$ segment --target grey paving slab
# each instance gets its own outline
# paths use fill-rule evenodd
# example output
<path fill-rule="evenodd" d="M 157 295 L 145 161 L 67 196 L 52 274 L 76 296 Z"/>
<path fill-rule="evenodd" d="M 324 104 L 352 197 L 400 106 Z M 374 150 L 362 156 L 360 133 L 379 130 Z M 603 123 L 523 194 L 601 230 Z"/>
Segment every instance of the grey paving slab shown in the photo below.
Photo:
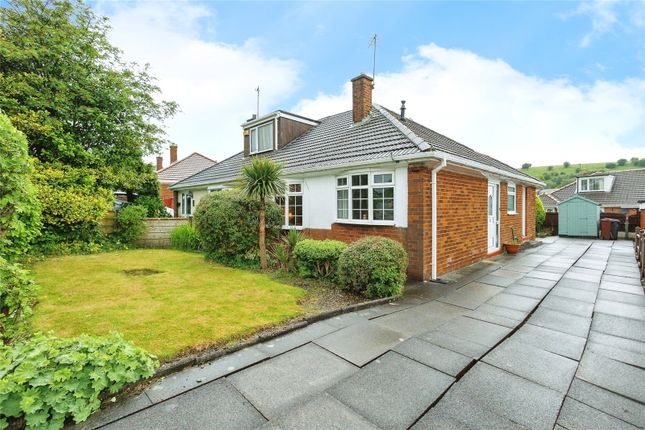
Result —
<path fill-rule="evenodd" d="M 641 404 L 582 380 L 574 377 L 568 396 L 577 400 L 596 409 L 604 412 L 638 427 L 645 428 L 645 407 Z"/>
<path fill-rule="evenodd" d="M 621 283 L 603 280 L 600 284 L 600 288 L 602 289 L 632 294 L 641 295 L 643 294 L 643 288 L 640 286 L 632 285 Z"/>
<path fill-rule="evenodd" d="M 529 324 L 525 324 L 516 332 L 515 332 L 511 338 L 556 354 L 576 360 L 580 359 L 585 346 L 585 338 Z"/>
<path fill-rule="evenodd" d="M 462 390 L 456 390 L 454 385 L 437 405 L 428 411 L 412 428 L 412 430 L 452 430 L 475 429 L 516 430 L 528 429 L 528 427 L 523 426 L 507 418 L 501 416 L 494 413 L 475 401 L 464 396 Z"/>
<path fill-rule="evenodd" d="M 555 281 L 558 281 L 561 277 L 563 275 L 550 272 L 549 272 L 534 270 L 534 271 L 527 273 L 526 277 Z"/>
<path fill-rule="evenodd" d="M 267 418 L 272 419 L 282 414 L 289 408 L 321 392 L 338 381 L 350 375 L 356 371 L 356 367 L 318 346 L 310 343 L 267 361 L 246 369 L 229 377 L 229 381 Z"/>
<path fill-rule="evenodd" d="M 557 283 L 553 280 L 525 277 L 515 282 L 519 284 L 531 286 L 550 289 Z"/>
<path fill-rule="evenodd" d="M 513 294 L 501 293 L 488 300 L 487 303 L 491 305 L 505 307 L 522 311 L 529 312 L 535 308 L 539 302 L 539 300 Z"/>
<path fill-rule="evenodd" d="M 459 375 L 474 362 L 473 358 L 458 353 L 441 347 L 418 338 L 411 338 L 396 346 L 393 350 L 400 354 L 455 377 Z"/>
<path fill-rule="evenodd" d="M 100 410 L 93 414 L 84 422 L 72 427 L 78 430 L 89 430 L 99 428 L 117 420 L 146 408 L 153 404 L 147 396 L 143 393 L 132 397 L 130 397 L 119 402 L 109 407 Z"/>
<path fill-rule="evenodd" d="M 335 331 L 339 329 L 334 325 L 330 324 L 326 321 L 320 321 L 280 337 L 272 339 L 266 342 L 256 345 L 258 349 L 269 356 L 275 356 L 305 344 L 313 340 Z"/>
<path fill-rule="evenodd" d="M 434 331 L 436 331 L 490 347 L 494 346 L 510 333 L 510 328 L 462 316 L 450 321 Z"/>
<path fill-rule="evenodd" d="M 441 325 L 450 320 L 468 311 L 467 309 L 444 303 L 434 301 L 432 302 L 417 306 L 392 314 L 377 318 L 372 320 L 380 325 L 404 334 L 407 337 L 416 335 L 430 330 Z"/>
<path fill-rule="evenodd" d="M 591 323 L 591 319 L 561 312 L 553 310 L 543 307 L 539 307 L 529 319 L 529 323 L 542 327 L 570 334 L 581 337 L 586 337 Z"/>
<path fill-rule="evenodd" d="M 526 265 L 520 264 L 513 263 L 509 264 L 503 265 L 504 269 L 516 272 L 527 273 L 533 270 L 535 266 Z"/>
<path fill-rule="evenodd" d="M 398 302 L 393 302 L 362 310 L 357 312 L 359 315 L 369 319 L 375 318 L 397 312 L 412 307 L 412 305 L 403 305 Z"/>
<path fill-rule="evenodd" d="M 438 301 L 473 310 L 492 297 L 501 292 L 504 291 L 504 288 L 478 282 L 471 282 L 448 295 L 437 300 Z"/>
<path fill-rule="evenodd" d="M 226 380 L 222 379 L 205 385 L 115 422 L 103 428 L 110 429 L 162 429 L 166 430 L 181 429 L 212 429 L 216 428 L 237 429 L 250 429 L 261 425 L 266 421 L 258 411 L 238 392 Z"/>
<path fill-rule="evenodd" d="M 596 299 L 596 292 L 582 290 L 578 289 L 564 287 L 557 285 L 552 289 L 550 294 L 558 296 L 577 300 L 582 301 L 593 304 Z"/>
<path fill-rule="evenodd" d="M 510 279 L 517 280 L 521 278 L 525 275 L 524 273 L 520 271 L 516 271 L 512 270 L 507 267 L 506 268 L 500 269 L 493 272 L 491 274 L 498 277 L 508 278 Z"/>
<path fill-rule="evenodd" d="M 223 357 L 200 366 L 191 367 L 163 378 L 153 384 L 144 391 L 153 402 L 157 403 L 212 381 L 263 360 L 269 357 L 256 347 L 249 347 L 232 354 Z"/>
<path fill-rule="evenodd" d="M 522 320 L 517 320 L 509 318 L 480 309 L 477 309 L 464 315 L 467 317 L 503 326 L 513 329 L 522 323 Z"/>
<path fill-rule="evenodd" d="M 529 428 L 541 430 L 553 428 L 564 395 L 558 392 L 487 364 L 480 362 L 473 367 L 450 391 L 447 396 L 438 403 L 437 407 L 441 406 L 444 401 L 451 403 L 457 407 L 469 403 L 473 403 L 488 411 Z M 472 428 L 481 428 L 477 425 Z"/>
<path fill-rule="evenodd" d="M 345 328 L 316 340 L 316 344 L 358 366 L 362 366 L 384 353 L 407 338 L 404 334 L 386 327 L 377 324 L 372 321 L 368 321 L 353 325 Z"/>
<path fill-rule="evenodd" d="M 597 343 L 632 352 L 643 355 L 645 355 L 645 342 L 642 342 L 634 340 L 598 332 L 597 332 L 592 329 L 589 334 L 588 341 Z"/>
<path fill-rule="evenodd" d="M 592 352 L 586 351 L 581 359 L 576 376 L 577 377 L 595 385 L 645 404 L 645 370 L 634 367 L 624 363 L 613 360 Z"/>
<path fill-rule="evenodd" d="M 513 284 L 506 288 L 505 292 L 509 294 L 519 295 L 522 296 L 540 300 L 547 294 L 549 290 L 544 288 L 534 287 L 526 285 L 518 284 Z"/>
<path fill-rule="evenodd" d="M 572 289 L 585 290 L 583 291 L 597 292 L 599 288 L 599 284 L 597 283 L 584 281 L 573 279 L 564 278 L 559 281 L 557 285 L 560 287 L 564 287 Z"/>
<path fill-rule="evenodd" d="M 601 274 L 597 274 L 581 273 L 572 271 L 568 271 L 564 276 L 564 278 L 569 279 L 573 279 L 596 283 L 600 282 L 601 276 Z"/>
<path fill-rule="evenodd" d="M 645 321 L 645 308 L 637 305 L 604 300 L 597 300 L 594 311 L 598 313 L 602 313 Z"/>
<path fill-rule="evenodd" d="M 566 397 L 557 422 L 569 430 L 609 429 L 616 430 L 632 430 L 637 428 L 625 422 L 571 398 Z"/>
<path fill-rule="evenodd" d="M 542 265 L 537 266 L 535 270 L 542 272 L 549 272 L 551 273 L 562 274 L 567 271 L 567 268 L 564 268 L 546 264 L 542 264 Z"/>
<path fill-rule="evenodd" d="M 510 319 L 520 321 L 524 320 L 529 315 L 529 311 L 523 311 L 509 308 L 505 307 L 497 306 L 487 303 L 478 306 L 477 311 L 481 311 L 504 317 Z"/>
<path fill-rule="evenodd" d="M 484 283 L 492 285 L 501 287 L 505 287 L 511 284 L 516 281 L 514 279 L 500 276 L 496 276 L 495 274 L 490 274 L 477 279 L 478 282 Z"/>
<path fill-rule="evenodd" d="M 640 275 L 639 270 L 633 267 L 628 268 L 624 267 L 609 267 L 605 270 L 604 275 L 609 275 L 625 277 L 636 279 L 640 279 Z"/>
<path fill-rule="evenodd" d="M 349 313 L 338 315 L 325 320 L 324 319 L 324 323 L 328 324 L 337 328 L 343 328 L 356 323 L 366 321 L 368 317 L 360 315 L 357 311 Z"/>
<path fill-rule="evenodd" d="M 578 362 L 519 341 L 513 336 L 505 341 L 481 359 L 487 363 L 521 377 L 566 394 L 577 368 Z"/>
<path fill-rule="evenodd" d="M 597 299 L 607 300 L 616 302 L 633 304 L 634 305 L 645 307 L 645 295 L 639 294 L 640 295 L 626 293 L 615 291 L 601 289 L 599 290 Z"/>
<path fill-rule="evenodd" d="M 602 333 L 634 340 L 645 342 L 645 322 L 638 320 L 632 319 L 606 314 L 599 313 L 594 315 L 592 326 L 592 330 Z"/>
<path fill-rule="evenodd" d="M 491 347 L 482 344 L 457 337 L 452 335 L 437 331 L 432 331 L 420 336 L 422 339 L 434 344 L 443 348 L 448 349 L 473 358 L 478 359 L 488 351 Z"/>
<path fill-rule="evenodd" d="M 593 304 L 578 300 L 564 297 L 552 294 L 549 294 L 543 301 L 540 306 L 555 310 L 580 316 L 589 318 L 593 315 L 594 308 Z"/>
<path fill-rule="evenodd" d="M 394 352 L 388 353 L 371 363 L 352 376 L 340 382 L 328 390 L 330 394 L 378 426 L 383 429 L 404 429 L 408 427 L 454 382 L 454 378 Z"/>
<path fill-rule="evenodd" d="M 263 430 L 299 430 L 303 429 L 314 430 L 345 429 L 368 430 L 378 430 L 378 428 L 361 416 L 343 404 L 327 393 L 324 393 L 304 403 L 293 408 L 283 415 L 270 421 L 259 428 Z"/>
<path fill-rule="evenodd" d="M 588 341 L 586 348 L 587 350 L 614 360 L 622 362 L 645 369 L 645 354 L 640 354 L 636 352 L 622 349 L 617 347 L 599 343 Z"/>
<path fill-rule="evenodd" d="M 604 275 L 603 277 L 603 281 L 605 281 L 626 284 L 635 286 L 643 288 L 642 287 L 640 281 L 640 279 L 621 276 L 609 275 Z"/>

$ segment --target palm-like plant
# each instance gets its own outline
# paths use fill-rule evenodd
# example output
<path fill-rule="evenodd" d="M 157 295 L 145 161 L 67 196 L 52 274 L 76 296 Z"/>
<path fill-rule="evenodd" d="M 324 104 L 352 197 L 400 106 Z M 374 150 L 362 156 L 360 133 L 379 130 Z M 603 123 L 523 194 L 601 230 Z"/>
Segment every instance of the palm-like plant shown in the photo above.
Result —
<path fill-rule="evenodd" d="M 263 270 L 267 270 L 267 258 L 265 224 L 265 206 L 266 198 L 284 194 L 285 190 L 285 183 L 283 179 L 283 169 L 282 165 L 264 157 L 253 157 L 250 163 L 243 165 L 241 173 L 241 187 L 246 195 L 250 197 L 259 199 L 260 204 L 259 217 L 259 242 L 261 265 Z"/>

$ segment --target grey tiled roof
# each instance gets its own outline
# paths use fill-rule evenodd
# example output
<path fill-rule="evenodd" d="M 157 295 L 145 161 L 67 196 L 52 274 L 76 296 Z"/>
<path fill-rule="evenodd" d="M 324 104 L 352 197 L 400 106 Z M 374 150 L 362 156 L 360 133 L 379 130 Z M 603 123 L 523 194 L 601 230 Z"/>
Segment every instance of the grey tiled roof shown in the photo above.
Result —
<path fill-rule="evenodd" d="M 195 152 L 190 155 L 158 171 L 157 174 L 160 182 L 171 183 L 177 182 L 216 164 L 216 162 L 198 153 Z"/>
<path fill-rule="evenodd" d="M 584 192 L 579 194 L 600 204 L 604 207 L 623 206 L 638 207 L 638 201 L 645 199 L 645 169 L 636 169 L 632 170 L 615 171 L 604 173 L 597 173 L 585 176 L 602 176 L 613 175 L 615 178 L 611 192 Z M 550 194 L 561 202 L 575 194 L 576 183 L 574 181 Z"/>
<path fill-rule="evenodd" d="M 555 198 L 548 194 L 539 194 L 539 197 L 543 204 L 544 208 L 554 208 L 557 206 L 558 202 Z"/>
<path fill-rule="evenodd" d="M 369 119 L 357 124 L 353 123 L 351 110 L 321 119 L 319 124 L 281 149 L 263 154 L 265 156 L 283 164 L 286 174 L 307 170 L 332 168 L 355 163 L 377 161 L 387 161 L 395 157 L 426 152 L 430 156 L 433 148 L 461 156 L 535 181 L 535 179 L 497 160 L 479 153 L 420 125 L 412 121 L 399 122 L 396 115 L 375 104 Z M 229 181 L 238 177 L 242 164 L 246 161 L 241 152 L 176 184 L 173 188 L 212 184 Z"/>

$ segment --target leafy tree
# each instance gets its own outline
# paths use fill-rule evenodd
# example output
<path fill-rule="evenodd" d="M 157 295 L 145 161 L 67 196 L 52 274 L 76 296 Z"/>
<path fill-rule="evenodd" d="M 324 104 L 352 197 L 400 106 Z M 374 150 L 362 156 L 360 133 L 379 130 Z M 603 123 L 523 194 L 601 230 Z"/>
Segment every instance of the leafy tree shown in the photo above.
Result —
<path fill-rule="evenodd" d="M 524 163 L 521 168 L 524 169 L 528 169 L 533 165 L 530 163 Z"/>
<path fill-rule="evenodd" d="M 618 160 L 617 161 L 617 165 L 620 166 L 625 166 L 627 163 L 627 159 L 622 158 Z"/>
<path fill-rule="evenodd" d="M 266 199 L 275 196 L 284 194 L 285 188 L 285 184 L 282 178 L 283 174 L 282 165 L 277 163 L 270 159 L 262 157 L 253 157 L 252 161 L 242 167 L 241 187 L 246 195 L 250 197 L 259 199 L 260 204 L 259 211 L 259 243 L 261 266 L 263 270 L 267 270 L 267 256 L 265 236 L 265 209 Z"/>
<path fill-rule="evenodd" d="M 60 163 L 72 166 L 99 170 L 98 185 L 105 188 L 137 191 L 141 183 L 139 174 L 144 170 L 142 156 L 156 152 L 166 141 L 162 123 L 178 110 L 174 102 L 157 101 L 155 97 L 159 90 L 147 68 L 123 61 L 120 50 L 110 44 L 107 35 L 109 27 L 107 18 L 97 16 L 79 0 L 9 0 L 0 10 L 0 109 L 4 110 L 17 128 L 26 135 L 30 154 L 47 163 Z"/>
<path fill-rule="evenodd" d="M 645 167 L 645 158 L 641 158 L 638 163 L 638 166 L 641 167 Z"/>
<path fill-rule="evenodd" d="M 27 152 L 27 143 L 24 135 L 13 127 L 8 117 L 0 112 L 0 254 L 8 258 L 13 258 L 23 255 L 29 250 L 30 243 L 38 233 L 40 225 L 40 209 L 36 197 L 36 192 L 29 178 L 33 171 L 33 167 Z"/>
<path fill-rule="evenodd" d="M 637 166 L 639 162 L 639 158 L 637 157 L 632 157 L 630 160 L 631 164 L 635 166 Z"/>
<path fill-rule="evenodd" d="M 571 164 L 569 163 L 571 162 L 565 161 L 563 164 L 564 168 L 569 168 Z"/>
<path fill-rule="evenodd" d="M 542 225 L 544 224 L 546 217 L 546 212 L 544 208 L 543 204 L 540 198 L 536 195 L 535 199 L 536 215 L 536 229 L 538 232 L 541 231 Z"/>
<path fill-rule="evenodd" d="M 606 163 L 605 167 L 608 169 L 612 169 L 616 168 L 616 163 L 610 162 L 608 163 Z"/>
<path fill-rule="evenodd" d="M 547 169 L 549 171 L 553 170 L 553 166 L 548 166 Z"/>

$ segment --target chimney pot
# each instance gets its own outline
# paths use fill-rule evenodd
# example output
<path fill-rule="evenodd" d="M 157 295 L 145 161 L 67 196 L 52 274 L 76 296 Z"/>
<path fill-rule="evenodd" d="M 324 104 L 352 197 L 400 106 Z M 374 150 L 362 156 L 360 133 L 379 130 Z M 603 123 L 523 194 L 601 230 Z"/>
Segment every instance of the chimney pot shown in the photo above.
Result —
<path fill-rule="evenodd" d="M 157 156 L 156 159 L 156 170 L 158 171 L 162 169 L 163 169 L 163 157 L 161 156 Z"/>
<path fill-rule="evenodd" d="M 372 99 L 373 79 L 365 74 L 362 74 L 352 79 L 353 107 L 353 122 L 356 123 L 360 122 L 370 114 L 372 107 Z"/>
<path fill-rule="evenodd" d="M 400 114 L 400 118 L 401 120 L 405 120 L 405 112 L 406 108 L 405 105 L 406 101 L 404 100 L 402 100 L 401 103 Z"/>
<path fill-rule="evenodd" d="M 169 149 L 170 155 L 170 164 L 175 163 L 177 160 L 177 145 L 175 144 L 171 144 Z"/>

